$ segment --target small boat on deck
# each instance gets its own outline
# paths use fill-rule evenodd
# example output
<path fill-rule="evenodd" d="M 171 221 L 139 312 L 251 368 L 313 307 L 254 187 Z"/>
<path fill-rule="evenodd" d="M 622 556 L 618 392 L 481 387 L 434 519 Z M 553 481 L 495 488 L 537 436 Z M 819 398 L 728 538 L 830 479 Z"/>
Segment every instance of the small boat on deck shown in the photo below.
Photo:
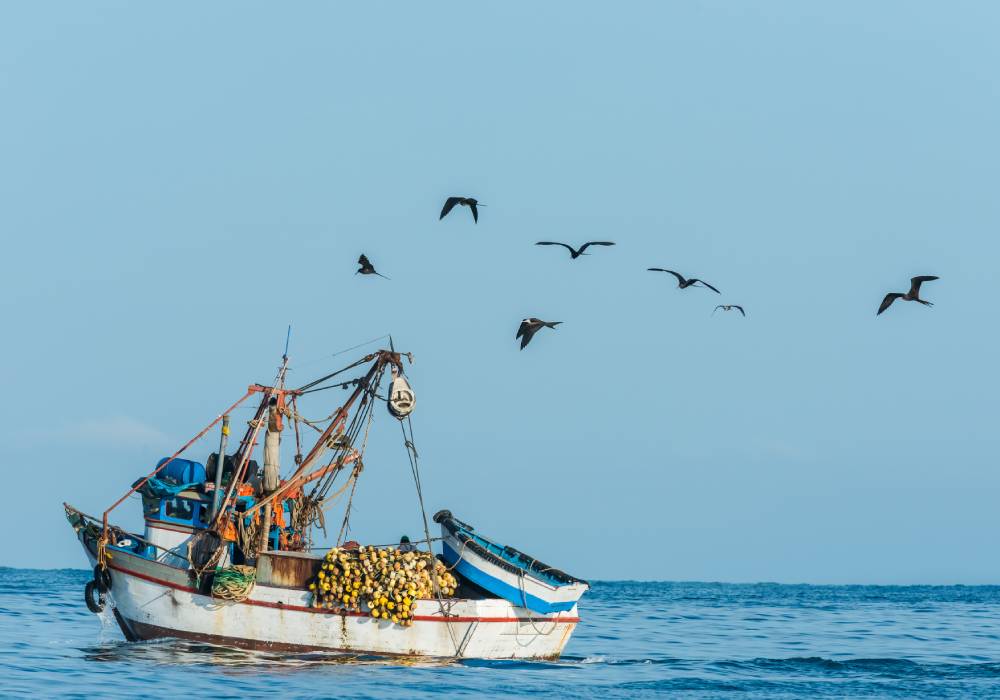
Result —
<path fill-rule="evenodd" d="M 443 510 L 438 514 L 444 538 L 432 537 L 423 514 L 423 536 L 394 545 L 365 546 L 349 540 L 353 497 L 363 470 L 374 406 L 383 403 L 403 427 L 404 444 L 423 513 L 418 464 L 409 417 L 416 400 L 403 375 L 403 354 L 391 348 L 372 353 L 345 367 L 295 389 L 286 387 L 287 354 L 272 384 L 256 384 L 172 456 L 160 459 L 153 470 L 96 518 L 66 503 L 64 511 L 95 573 L 84 592 L 87 607 L 97 614 L 109 609 L 128 641 L 173 637 L 255 649 L 443 658 L 520 659 L 558 658 L 579 621 L 576 603 L 588 585 L 510 548 L 497 545 Z M 145 529 L 140 534 L 111 523 L 109 515 L 130 497 L 141 496 Z M 325 388 L 351 391 L 348 399 L 325 418 L 307 420 L 301 413 Z M 227 450 L 231 412 L 252 396 L 258 400 L 236 449 Z M 182 455 L 221 423 L 218 446 L 203 463 Z M 341 525 L 333 549 L 314 546 L 314 531 L 330 522 Z M 390 373 L 389 390 L 379 393 L 383 377 Z M 345 380 L 341 374 L 355 368 L 359 375 Z M 323 514 L 336 507 L 343 510 L 337 518 Z M 289 467 L 281 478 L 282 451 Z"/>
<path fill-rule="evenodd" d="M 589 588 L 589 583 L 546 565 L 512 547 L 498 544 L 476 532 L 473 527 L 457 519 L 446 509 L 435 514 L 434 521 L 442 526 L 443 559 L 465 579 L 513 604 L 538 613 L 546 614 L 564 612 L 574 609 L 578 601 Z"/>

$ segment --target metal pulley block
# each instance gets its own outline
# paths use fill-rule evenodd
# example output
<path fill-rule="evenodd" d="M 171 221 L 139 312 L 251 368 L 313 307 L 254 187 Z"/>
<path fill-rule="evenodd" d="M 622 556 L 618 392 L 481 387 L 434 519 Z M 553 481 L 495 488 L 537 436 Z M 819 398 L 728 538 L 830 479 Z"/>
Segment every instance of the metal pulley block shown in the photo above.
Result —
<path fill-rule="evenodd" d="M 404 376 L 400 374 L 394 377 L 390 386 L 389 397 L 387 403 L 390 414 L 401 420 L 410 414 L 413 410 L 415 406 L 415 394 Z"/>

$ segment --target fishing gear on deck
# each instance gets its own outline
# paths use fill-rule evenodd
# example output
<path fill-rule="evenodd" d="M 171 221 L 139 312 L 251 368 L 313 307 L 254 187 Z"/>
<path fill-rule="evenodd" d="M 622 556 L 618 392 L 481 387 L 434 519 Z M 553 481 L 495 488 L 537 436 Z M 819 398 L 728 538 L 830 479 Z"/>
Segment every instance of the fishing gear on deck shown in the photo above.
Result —
<path fill-rule="evenodd" d="M 248 598 L 253 589 L 256 582 L 256 568 L 244 565 L 237 565 L 217 571 L 214 576 L 211 591 L 213 597 L 239 602 Z"/>
<path fill-rule="evenodd" d="M 334 611 L 362 611 L 377 619 L 384 619 L 403 626 L 412 625 L 413 607 L 418 599 L 436 599 L 435 587 L 443 597 L 453 596 L 458 586 L 457 580 L 444 564 L 429 552 L 405 551 L 399 549 L 362 546 L 356 549 L 336 547 L 328 552 L 316 577 L 308 586 L 313 593 L 313 606 Z"/>

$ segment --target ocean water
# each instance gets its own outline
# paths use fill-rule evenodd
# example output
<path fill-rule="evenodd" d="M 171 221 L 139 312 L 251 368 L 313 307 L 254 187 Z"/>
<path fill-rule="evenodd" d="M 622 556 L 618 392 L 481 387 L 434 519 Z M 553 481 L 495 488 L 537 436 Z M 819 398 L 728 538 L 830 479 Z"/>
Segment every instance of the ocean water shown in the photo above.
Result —
<path fill-rule="evenodd" d="M 86 697 L 359 697 L 403 699 L 414 697 L 537 696 L 620 698 L 669 694 L 679 697 L 921 697 L 1000 697 L 1000 587 L 906 587 L 644 582 L 597 582 L 580 607 L 583 620 L 558 662 L 417 662 L 316 654 L 282 655 L 238 650 L 182 641 L 126 643 L 111 618 L 94 616 L 84 606 L 82 590 L 91 572 L 72 570 L 39 571 L 0 568 L 0 692 L 3 696 Z"/>

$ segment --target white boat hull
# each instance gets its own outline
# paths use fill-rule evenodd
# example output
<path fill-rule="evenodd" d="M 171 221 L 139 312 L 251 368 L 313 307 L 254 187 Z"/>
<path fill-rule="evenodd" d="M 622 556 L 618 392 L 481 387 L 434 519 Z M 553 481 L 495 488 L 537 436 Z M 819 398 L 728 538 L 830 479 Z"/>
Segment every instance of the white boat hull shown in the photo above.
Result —
<path fill-rule="evenodd" d="M 499 599 L 472 600 L 418 601 L 412 627 L 403 627 L 359 613 L 339 613 L 310 607 L 311 594 L 303 590 L 257 585 L 247 600 L 240 602 L 223 601 L 197 592 L 184 570 L 116 550 L 109 566 L 113 586 L 107 595 L 119 625 L 128 638 L 134 640 L 168 637 L 178 637 L 249 648 L 294 651 L 321 650 L 342 653 L 453 658 L 509 659 L 551 659 L 559 656 L 579 621 L 577 610 L 542 616 Z M 92 565 L 95 557 L 87 549 Z"/>
<path fill-rule="evenodd" d="M 546 613 L 575 611 L 577 601 L 589 588 L 589 584 L 581 583 L 555 586 L 528 574 L 519 575 L 499 567 L 462 544 L 455 536 L 445 532 L 443 537 L 444 559 L 462 576 L 483 588 L 522 604 L 522 608 Z"/>

